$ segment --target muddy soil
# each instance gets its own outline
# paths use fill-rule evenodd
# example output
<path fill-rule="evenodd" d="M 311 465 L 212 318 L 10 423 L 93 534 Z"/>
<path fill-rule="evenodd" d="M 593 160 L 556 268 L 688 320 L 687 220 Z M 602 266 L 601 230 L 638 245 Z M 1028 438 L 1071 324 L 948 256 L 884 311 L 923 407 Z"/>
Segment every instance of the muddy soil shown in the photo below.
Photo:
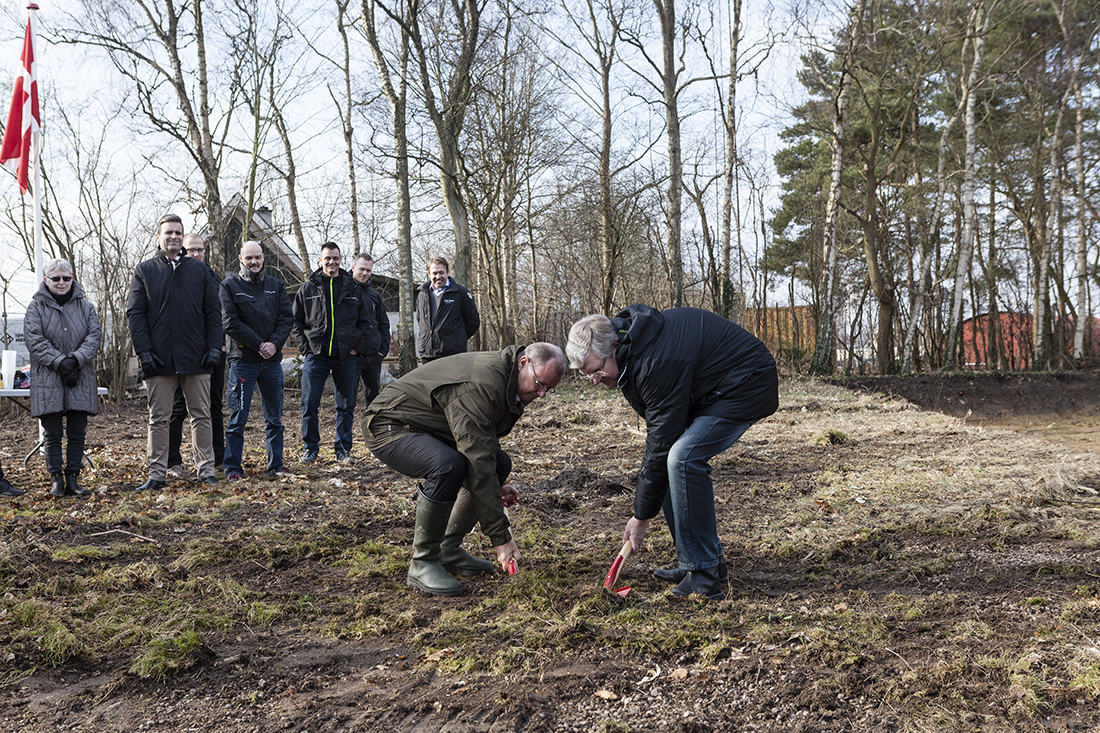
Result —
<path fill-rule="evenodd" d="M 763 617 L 833 610 L 903 594 L 934 600 L 920 617 L 892 620 L 880 653 L 856 660 L 832 658 L 801 636 L 762 642 L 748 632 L 754 620 L 738 604 L 719 649 L 684 649 L 670 656 L 626 652 L 593 639 L 565 653 L 545 655 L 533 670 L 442 674 L 422 650 L 442 615 L 475 607 L 495 594 L 505 577 L 468 582 L 466 596 L 445 599 L 426 597 L 405 588 L 400 573 L 359 579 L 336 573 L 320 557 L 262 564 L 244 560 L 225 572 L 271 602 L 308 595 L 316 599 L 315 611 L 265 627 L 204 634 L 205 645 L 190 667 L 161 682 L 137 677 L 124 658 L 80 659 L 52 667 L 28 649 L 0 663 L 0 730 L 32 733 L 62 731 L 197 731 L 235 733 L 270 731 L 444 731 L 448 733 L 710 731 L 1096 730 L 1100 719 L 1094 698 L 1070 690 L 1049 692 L 1039 714 L 1012 696 L 996 696 L 945 671 L 941 679 L 915 679 L 912 669 L 946 643 L 972 645 L 974 665 L 1038 634 L 1051 612 L 1029 598 L 1067 598 L 1098 581 L 1100 550 L 1078 537 L 1041 530 L 1016 539 L 886 530 L 871 540 L 838 547 L 830 558 L 773 555 L 728 539 L 732 593 Z M 526 516 L 591 537 L 594 558 L 616 543 L 626 518 L 644 429 L 622 404 L 600 403 L 623 414 L 617 431 L 574 438 L 580 420 L 575 409 L 550 402 L 534 406 L 508 446 L 526 495 L 516 525 Z M 1056 426 L 1100 424 L 1096 375 L 849 381 L 849 387 L 903 397 L 927 410 L 1039 432 L 1050 441 L 1063 439 Z M 714 476 L 721 527 L 739 528 L 783 513 L 787 501 L 811 492 L 818 473 L 852 461 L 890 460 L 890 446 L 868 444 L 780 448 L 750 431 L 728 460 L 716 462 Z M 287 526 L 348 516 L 340 543 L 376 538 L 409 542 L 412 519 L 375 523 L 361 511 L 363 491 L 409 493 L 412 483 L 374 462 L 356 441 L 357 465 L 342 468 L 325 455 L 305 476 L 349 487 L 264 517 Z M 111 406 L 90 425 L 89 450 L 98 456 L 114 455 L 117 469 L 96 471 L 94 503 L 109 505 L 131 484 L 143 479 L 145 405 L 138 402 Z M 59 512 L 30 524 L 16 512 L 0 523 L 0 541 L 24 549 L 26 560 L 67 572 L 48 550 L 61 542 L 107 543 L 109 532 L 133 529 L 107 522 L 86 522 Z M 394 604 L 407 609 L 407 626 L 379 636 L 359 638 L 326 625 L 326 599 L 363 592 L 364 587 L 387 590 Z M 9 410 L 0 422 L 0 455 L 14 482 L 44 498 L 46 475 L 34 458 L 25 472 L 20 461 L 37 434 L 34 421 Z M 622 579 L 633 587 L 639 612 L 673 603 L 648 573 L 671 559 L 653 552 L 636 558 Z M 165 545 L 202 536 L 231 537 L 243 514 L 211 526 L 144 530 L 139 533 Z M 944 699 L 941 718 L 915 720 L 904 701 L 906 689 Z M 968 619 L 980 619 L 990 633 L 948 642 L 949 631 Z M 287 399 L 287 458 L 299 451 L 296 409 Z M 776 419 L 793 421 L 813 404 L 786 404 Z M 1075 434 L 1065 439 L 1072 450 L 1092 449 L 1091 441 Z M 322 423 L 322 436 L 332 435 L 331 419 Z M 485 640 L 487 655 L 501 642 Z"/>

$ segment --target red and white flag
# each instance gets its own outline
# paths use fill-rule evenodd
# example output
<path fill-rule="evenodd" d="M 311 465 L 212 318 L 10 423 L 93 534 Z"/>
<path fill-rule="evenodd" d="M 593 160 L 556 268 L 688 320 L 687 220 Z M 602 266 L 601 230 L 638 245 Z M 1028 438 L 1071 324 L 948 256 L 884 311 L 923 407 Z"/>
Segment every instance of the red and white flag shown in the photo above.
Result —
<path fill-rule="evenodd" d="M 41 130 L 37 77 L 37 64 L 34 51 L 34 13 L 28 17 L 25 39 L 21 56 L 21 74 L 17 77 L 7 122 L 0 147 L 0 165 L 7 167 L 17 174 L 21 191 L 25 194 L 29 186 L 28 172 L 32 153 L 32 134 Z"/>

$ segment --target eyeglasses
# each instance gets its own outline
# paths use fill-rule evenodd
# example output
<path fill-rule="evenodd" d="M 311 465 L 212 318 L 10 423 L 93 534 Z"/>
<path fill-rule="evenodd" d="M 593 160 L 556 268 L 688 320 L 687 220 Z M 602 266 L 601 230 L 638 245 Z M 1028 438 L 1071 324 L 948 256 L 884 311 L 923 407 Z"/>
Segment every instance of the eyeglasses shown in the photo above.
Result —
<path fill-rule="evenodd" d="M 55 283 L 63 281 L 64 282 L 69 282 L 73 280 L 73 276 L 50 276 L 46 278 Z"/>
<path fill-rule="evenodd" d="M 586 373 L 582 370 L 578 369 L 581 375 L 589 379 L 596 381 L 601 380 L 605 375 L 604 369 L 608 357 L 604 357 L 598 369 L 590 373 Z"/>
<path fill-rule="evenodd" d="M 187 254 L 202 253 L 206 252 L 205 248 L 189 247 L 186 250 Z"/>
<path fill-rule="evenodd" d="M 531 369 L 534 380 L 537 387 L 542 387 L 545 391 L 546 394 L 554 394 L 554 388 L 540 381 L 535 370 L 533 362 L 530 362 Z"/>

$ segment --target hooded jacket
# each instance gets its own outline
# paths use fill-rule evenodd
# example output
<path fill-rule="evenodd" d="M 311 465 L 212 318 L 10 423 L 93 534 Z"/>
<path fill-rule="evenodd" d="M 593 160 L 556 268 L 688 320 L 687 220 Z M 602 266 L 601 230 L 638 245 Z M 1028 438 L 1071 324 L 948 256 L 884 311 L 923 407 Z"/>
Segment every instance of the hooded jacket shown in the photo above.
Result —
<path fill-rule="evenodd" d="M 431 302 L 433 297 L 431 281 L 421 284 L 416 293 L 415 315 L 420 330 L 415 341 L 419 358 L 434 358 L 466 352 L 468 339 L 476 333 L 480 326 L 480 318 L 476 304 L 467 289 L 450 278 L 443 292 L 434 319 L 432 315 Z"/>
<path fill-rule="evenodd" d="M 370 301 L 364 298 L 359 285 L 347 271 L 341 269 L 335 278 L 328 278 L 319 267 L 299 289 L 294 299 L 292 337 L 302 354 L 315 354 L 342 359 L 349 358 L 353 349 L 360 353 L 367 353 L 372 347 L 377 350 L 378 335 L 374 326 Z M 328 289 L 336 284 L 328 281 L 339 279 L 339 290 L 334 308 L 330 311 Z M 330 351 L 335 344 L 336 354 Z"/>
<path fill-rule="evenodd" d="M 496 468 L 496 452 L 500 447 L 500 438 L 508 434 L 522 415 L 525 406 L 518 396 L 518 360 L 525 349 L 514 344 L 499 352 L 472 352 L 430 362 L 410 372 L 395 382 L 385 386 L 368 408 L 363 420 L 363 433 L 369 449 L 374 450 L 410 433 L 426 433 L 453 447 L 466 458 L 468 469 L 466 485 L 473 497 L 482 530 L 496 547 L 511 540 L 508 517 L 504 514 Z"/>
<path fill-rule="evenodd" d="M 209 350 L 222 348 L 221 310 L 216 277 L 211 277 L 211 270 L 205 263 L 182 255 L 174 268 L 162 250 L 155 257 L 138 264 L 132 277 L 127 307 L 127 316 L 135 353 L 139 355 L 150 350 L 165 364 L 157 375 L 210 373 L 211 369 L 203 367 L 201 362 Z"/>
<path fill-rule="evenodd" d="M 31 358 L 30 377 L 30 399 L 31 413 L 34 417 L 73 410 L 96 414 L 99 408 L 94 360 L 101 344 L 101 327 L 95 307 L 85 299 L 81 285 L 74 279 L 72 283 L 71 298 L 63 305 L 58 303 L 43 280 L 26 311 L 24 323 L 24 338 Z M 62 360 L 71 352 L 81 368 L 77 386 L 70 388 L 65 386 L 57 370 Z"/>
<path fill-rule="evenodd" d="M 620 373 L 618 383 L 631 407 L 647 422 L 646 448 L 638 478 L 635 499 L 635 518 L 650 519 L 659 513 L 668 489 L 667 456 L 672 446 L 696 417 L 715 416 L 741 422 L 754 422 L 772 414 L 778 409 L 778 376 L 774 359 L 763 343 L 742 327 L 712 312 L 694 308 L 679 308 L 661 311 L 637 303 L 621 311 L 611 322 L 620 337 L 616 357 Z"/>
<path fill-rule="evenodd" d="M 290 334 L 294 320 L 291 303 L 283 283 L 276 278 L 264 275 L 262 271 L 256 275 L 242 268 L 242 272 L 232 274 L 222 281 L 219 289 L 222 314 L 222 325 L 228 340 L 228 360 L 238 359 L 247 363 L 280 362 L 282 348 Z M 276 352 L 270 359 L 264 360 L 259 353 L 259 347 L 265 342 L 272 342 L 276 348 Z"/>

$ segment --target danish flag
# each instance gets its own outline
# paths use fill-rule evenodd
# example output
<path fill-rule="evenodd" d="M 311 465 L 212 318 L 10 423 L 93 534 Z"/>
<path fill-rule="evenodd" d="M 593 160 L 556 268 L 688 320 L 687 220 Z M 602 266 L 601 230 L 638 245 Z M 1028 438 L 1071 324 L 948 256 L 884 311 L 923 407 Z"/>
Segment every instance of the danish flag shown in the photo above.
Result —
<path fill-rule="evenodd" d="M 0 145 L 0 165 L 7 167 L 17 174 L 21 191 L 25 194 L 29 186 L 28 174 L 32 149 L 32 134 L 41 130 L 37 77 L 37 64 L 34 51 L 34 13 L 28 16 L 25 39 L 21 56 L 22 65 L 21 72 L 16 81 L 6 127 Z"/>

